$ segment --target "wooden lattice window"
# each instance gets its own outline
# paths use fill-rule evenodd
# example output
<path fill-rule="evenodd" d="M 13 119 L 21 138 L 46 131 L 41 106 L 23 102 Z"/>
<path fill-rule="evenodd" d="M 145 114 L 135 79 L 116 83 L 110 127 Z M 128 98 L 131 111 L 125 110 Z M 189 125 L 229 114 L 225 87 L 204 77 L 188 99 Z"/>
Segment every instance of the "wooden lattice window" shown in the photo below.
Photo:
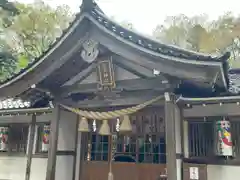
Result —
<path fill-rule="evenodd" d="M 188 126 L 188 130 L 189 130 L 188 134 L 189 148 L 189 156 L 192 157 L 213 157 L 215 154 L 215 134 L 214 121 L 199 121 L 195 120 L 193 121 L 189 121 Z"/>
<path fill-rule="evenodd" d="M 4 125 L 0 125 L 2 127 L 8 128 L 7 129 L 7 135 L 6 140 L 7 138 L 6 148 L 2 148 L 1 151 L 6 152 L 24 153 L 26 153 L 27 146 L 28 140 L 28 138 L 29 124 L 15 123 L 11 123 L 13 124 Z M 4 145 L 2 144 L 1 144 L 2 146 Z"/>
<path fill-rule="evenodd" d="M 109 146 L 108 140 L 109 142 L 109 138 L 108 136 L 104 136 L 96 134 L 92 134 L 91 137 L 91 145 L 89 142 L 88 149 L 90 148 L 91 149 L 90 152 L 88 151 L 87 159 L 89 160 L 96 161 L 106 161 L 108 160 L 109 152 L 108 154 L 109 148 L 108 150 Z"/>
<path fill-rule="evenodd" d="M 216 153 L 217 151 L 216 142 L 217 144 L 216 127 L 216 122 L 213 118 L 211 121 L 189 121 L 189 135 L 188 133 L 189 141 L 189 153 L 190 157 L 213 157 L 217 158 L 218 157 Z M 230 120 L 230 129 L 233 145 L 233 157 L 239 159 L 240 157 L 240 136 L 239 138 L 240 132 L 240 121 Z"/>
<path fill-rule="evenodd" d="M 166 154 L 165 139 L 164 137 L 157 135 L 148 135 L 143 138 L 141 138 L 142 142 L 143 143 L 139 144 L 139 162 L 146 163 L 166 163 Z"/>
<path fill-rule="evenodd" d="M 238 159 L 240 158 L 240 121 L 231 121 L 231 128 L 233 147 L 234 157 Z"/>
<path fill-rule="evenodd" d="M 165 127 L 164 123 L 163 114 L 159 114 L 159 109 L 156 109 L 156 111 L 152 110 L 147 112 L 140 112 L 135 115 L 131 116 L 131 120 L 133 131 L 131 134 L 122 134 L 119 131 L 120 120 L 118 119 L 110 121 L 114 123 L 110 124 L 112 131 L 112 136 L 102 136 L 97 134 L 98 129 L 102 123 L 98 121 L 93 121 L 92 133 L 90 133 L 89 137 L 87 150 L 86 157 L 87 160 L 98 161 L 107 161 L 111 156 L 115 162 L 116 161 L 148 163 L 166 163 L 165 136 Z M 112 153 L 112 155 L 109 154 Z"/>

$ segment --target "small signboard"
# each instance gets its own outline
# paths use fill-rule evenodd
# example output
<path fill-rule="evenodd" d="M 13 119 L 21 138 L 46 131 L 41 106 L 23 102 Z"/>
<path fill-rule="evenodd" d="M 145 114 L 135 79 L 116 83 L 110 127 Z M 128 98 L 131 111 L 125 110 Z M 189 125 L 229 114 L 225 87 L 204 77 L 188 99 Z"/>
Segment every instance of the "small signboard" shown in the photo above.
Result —
<path fill-rule="evenodd" d="M 197 167 L 189 167 L 190 179 L 191 180 L 199 180 L 199 168 Z"/>

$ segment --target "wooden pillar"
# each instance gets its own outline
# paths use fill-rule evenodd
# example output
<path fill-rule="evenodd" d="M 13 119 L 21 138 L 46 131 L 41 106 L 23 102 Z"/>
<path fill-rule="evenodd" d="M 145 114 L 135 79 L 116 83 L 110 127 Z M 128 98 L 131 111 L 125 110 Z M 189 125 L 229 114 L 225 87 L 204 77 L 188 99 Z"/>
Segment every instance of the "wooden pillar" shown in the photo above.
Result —
<path fill-rule="evenodd" d="M 25 180 L 30 180 L 31 171 L 32 157 L 34 145 L 34 141 L 36 128 L 36 116 L 34 113 L 32 116 L 32 121 L 30 126 L 30 130 L 28 143 L 27 156 L 27 162 L 26 169 Z"/>
<path fill-rule="evenodd" d="M 77 145 L 77 149 L 76 164 L 76 173 L 75 180 L 80 180 L 81 176 L 80 178 L 81 171 L 80 173 L 80 167 L 82 162 L 81 162 L 82 146 L 82 132 L 77 131 L 78 139 Z"/>
<path fill-rule="evenodd" d="M 60 107 L 57 103 L 54 109 L 53 109 L 52 115 L 53 114 L 51 121 L 50 128 L 50 139 L 49 143 L 48 158 L 47 167 L 46 180 L 55 180 L 56 162 L 56 157 L 58 141 L 59 124 L 60 118 Z"/>
<path fill-rule="evenodd" d="M 166 142 L 166 158 L 167 162 L 166 163 L 168 180 L 177 180 L 177 171 L 176 158 L 177 160 L 176 151 L 176 146 L 175 127 L 175 105 L 173 101 L 173 97 L 168 94 L 170 93 L 165 93 L 165 124 Z"/>
<path fill-rule="evenodd" d="M 74 152 L 75 152 L 73 164 L 73 173 L 72 180 L 75 180 L 76 178 L 76 174 L 77 160 L 78 142 L 78 136 L 79 138 L 78 131 L 79 121 L 79 117 L 76 113 L 76 122 L 75 137 L 75 143 Z"/>
<path fill-rule="evenodd" d="M 184 120 L 183 121 L 183 151 L 184 151 L 183 153 L 185 158 L 189 158 L 189 143 L 188 138 L 189 140 L 188 136 L 189 136 L 188 132 L 189 134 L 188 125 L 188 121 Z"/>
<path fill-rule="evenodd" d="M 85 180 L 82 178 L 84 178 L 83 174 L 84 168 L 85 156 L 88 146 L 88 138 L 89 136 L 87 132 L 81 132 L 81 148 L 80 155 L 79 159 L 80 157 L 79 170 L 79 180 Z"/>

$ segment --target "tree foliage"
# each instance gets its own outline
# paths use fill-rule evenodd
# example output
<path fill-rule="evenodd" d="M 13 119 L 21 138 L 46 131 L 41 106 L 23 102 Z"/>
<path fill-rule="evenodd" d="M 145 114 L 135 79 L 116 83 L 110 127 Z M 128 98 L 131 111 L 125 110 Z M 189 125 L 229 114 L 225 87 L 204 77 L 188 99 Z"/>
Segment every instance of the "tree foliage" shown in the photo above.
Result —
<path fill-rule="evenodd" d="M 5 33 L 5 28 L 9 27 L 12 23 L 14 16 L 18 14 L 18 11 L 14 4 L 9 2 L 6 0 L 0 0 L 0 79 L 4 79 L 7 77 L 11 76 L 11 74 L 15 71 L 16 67 L 17 58 L 15 57 L 14 53 L 11 48 L 6 41 L 7 37 Z"/>
<path fill-rule="evenodd" d="M 31 60 L 39 56 L 47 50 L 49 46 L 54 42 L 57 37 L 61 35 L 63 29 L 66 29 L 73 16 L 70 11 L 69 7 L 65 6 L 60 6 L 54 9 L 40 1 L 30 5 L 22 4 L 17 4 L 18 10 L 19 8 L 20 13 L 15 19 L 13 25 L 8 28 L 8 31 L 13 32 L 12 44 L 14 49 L 20 52 L 25 56 Z"/>
<path fill-rule="evenodd" d="M 230 65 L 233 67 L 240 67 L 240 61 L 239 57 L 240 53 L 240 18 L 234 16 L 230 13 L 226 13 L 214 21 L 210 21 L 206 15 L 200 16 L 196 16 L 191 18 L 181 14 L 182 15 L 167 17 L 164 24 L 157 26 L 153 32 L 153 36 L 157 39 L 165 43 L 174 45 L 199 52 L 214 54 L 218 53 L 222 53 L 226 51 L 230 51 L 232 53 L 232 57 L 230 59 Z"/>
<path fill-rule="evenodd" d="M 1 9 L 5 10 L 6 11 L 11 12 L 13 14 L 17 14 L 18 12 L 18 10 L 13 3 L 8 1 L 9 0 L 0 0 L 0 5 Z"/>
<path fill-rule="evenodd" d="M 37 1 L 31 4 L 23 4 L 15 2 L 14 6 L 17 10 L 18 13 L 13 15 L 8 13 L 10 9 L 10 5 L 6 6 L 7 2 L 3 5 L 5 8 L 0 15 L 0 19 L 8 18 L 9 22 L 7 26 L 5 21 L 1 23 L 0 31 L 3 36 L 0 36 L 0 44 L 1 42 L 0 51 L 7 54 L 3 54 L 0 58 L 0 74 L 1 78 L 4 78 L 13 72 L 17 71 L 25 67 L 32 61 L 37 57 L 43 54 L 54 41 L 57 37 L 61 35 L 62 31 L 68 27 L 69 22 L 73 19 L 73 15 L 70 10 L 68 6 L 59 6 L 54 9 L 42 1 Z M 7 1 L 5 0 L 0 0 L 1 1 Z M 9 69 L 11 66 L 11 70 Z"/>

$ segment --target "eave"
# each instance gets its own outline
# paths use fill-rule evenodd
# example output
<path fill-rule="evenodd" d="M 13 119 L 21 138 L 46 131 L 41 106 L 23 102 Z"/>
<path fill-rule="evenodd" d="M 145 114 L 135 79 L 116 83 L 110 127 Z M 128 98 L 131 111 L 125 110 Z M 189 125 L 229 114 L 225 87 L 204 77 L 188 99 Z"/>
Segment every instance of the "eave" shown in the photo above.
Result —
<path fill-rule="evenodd" d="M 134 32 L 127 30 L 108 19 L 102 14 L 92 10 L 91 14 L 87 14 L 88 19 L 92 21 L 94 25 L 96 25 L 99 30 L 98 32 L 95 28 L 93 28 L 95 31 L 92 33 L 93 37 L 97 39 L 103 43 L 105 41 L 104 45 L 112 51 L 117 53 L 121 56 L 126 57 L 132 56 L 131 52 L 123 52 L 119 51 L 119 47 L 110 46 L 110 44 L 114 43 L 116 44 L 120 42 L 127 48 L 129 48 L 135 52 L 136 59 L 130 59 L 136 62 L 134 63 L 141 63 L 141 59 L 145 56 L 144 58 L 153 61 L 152 65 L 146 64 L 142 64 L 153 68 L 159 68 L 160 71 L 166 74 L 170 72 L 166 67 L 156 66 L 156 62 L 163 63 L 170 63 L 178 65 L 182 65 L 190 67 L 203 68 L 202 73 L 207 68 L 211 69 L 215 71 L 215 75 L 210 76 L 214 76 L 211 83 L 216 84 L 225 88 L 225 91 L 228 87 L 227 68 L 227 60 L 231 54 L 227 53 L 219 57 L 213 57 L 209 55 L 205 55 L 198 53 L 185 50 L 171 46 L 165 45 L 145 37 L 141 36 Z M 178 72 L 178 68 L 176 67 L 172 75 L 184 78 L 190 78 L 194 76 L 184 77 L 183 72 Z M 204 77 L 206 78 L 209 77 L 209 74 Z M 143 44 L 143 42 L 147 42 L 148 44 Z M 202 77 L 196 77 L 200 79 Z M 112 37 L 112 41 L 110 40 Z M 101 39 L 98 38 L 101 37 Z"/>
<path fill-rule="evenodd" d="M 180 96 L 177 100 L 177 104 L 182 105 L 188 105 L 186 104 L 193 105 L 213 104 L 226 103 L 235 103 L 239 104 L 240 102 L 240 96 L 231 96 L 215 97 L 199 98 L 192 98 L 184 97 Z"/>
<path fill-rule="evenodd" d="M 52 108 L 48 107 L 44 107 L 42 108 L 30 108 L 24 109 L 26 108 L 20 109 L 12 109 L 0 110 L 0 116 L 14 116 L 25 115 L 29 115 L 33 114 L 38 115 L 47 114 L 52 112 Z"/>
<path fill-rule="evenodd" d="M 201 121 L 212 120 L 216 120 L 216 118 L 220 120 L 226 118 L 226 119 L 238 116 L 239 118 L 240 114 L 240 96 L 227 96 L 223 97 L 219 97 L 201 98 L 187 98 L 181 97 L 177 100 L 177 104 L 181 107 L 182 111 L 182 116 L 183 116 L 185 120 L 196 120 Z"/>
<path fill-rule="evenodd" d="M 132 63 L 136 63 L 144 67 L 151 69 L 157 69 L 164 74 L 168 74 L 180 78 L 191 79 L 194 81 L 212 84 L 216 84 L 225 88 L 228 86 L 228 81 L 226 73 L 226 61 L 230 54 L 226 54 L 220 57 L 214 57 L 207 55 L 203 55 L 171 46 L 165 45 L 140 35 L 134 32 L 127 30 L 107 18 L 101 11 L 97 10 L 97 6 L 93 8 L 78 14 L 73 22 L 65 32 L 42 56 L 38 58 L 30 65 L 25 69 L 11 78 L 3 82 L 0 86 L 0 93 L 2 97 L 15 96 L 28 90 L 33 84 L 37 84 L 48 78 L 51 74 L 62 66 L 72 57 L 74 53 L 77 53 L 84 39 L 84 36 L 88 33 L 90 37 L 100 42 L 100 43 L 111 51 L 121 56 L 131 60 Z M 80 72 L 87 68 L 90 64 L 84 63 L 87 64 L 78 70 Z M 116 46 L 110 46 L 112 42 Z"/>
<path fill-rule="evenodd" d="M 1 97 L 13 97 L 22 93 L 30 89 L 32 85 L 37 84 L 49 75 L 56 69 L 60 67 L 77 51 L 83 40 L 84 39 L 76 39 L 75 36 L 81 36 L 85 33 L 84 24 L 87 23 L 83 20 L 85 16 L 79 13 L 71 24 L 68 29 L 65 30 L 61 37 L 58 38 L 53 45 L 50 46 L 49 49 L 38 58 L 36 59 L 24 69 L 23 69 L 18 73 L 14 75 L 10 78 L 1 83 L 0 87 Z M 79 23 L 84 28 L 78 29 L 78 32 L 74 32 L 74 30 L 79 27 Z M 9 92 L 9 87 L 18 87 L 16 88 L 11 88 L 11 92 Z M 69 42 L 71 45 L 73 46 L 69 46 Z"/>

